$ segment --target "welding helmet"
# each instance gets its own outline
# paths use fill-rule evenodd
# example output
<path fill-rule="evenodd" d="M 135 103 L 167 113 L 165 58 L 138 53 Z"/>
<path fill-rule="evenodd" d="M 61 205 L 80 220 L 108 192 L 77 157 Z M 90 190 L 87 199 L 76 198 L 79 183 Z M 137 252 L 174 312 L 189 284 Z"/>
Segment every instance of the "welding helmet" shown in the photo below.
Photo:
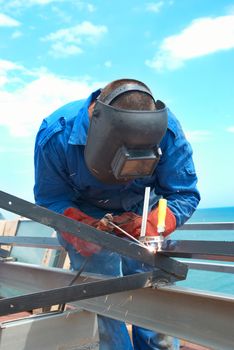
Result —
<path fill-rule="evenodd" d="M 151 93 L 146 87 L 136 84 L 125 84 L 112 91 L 103 101 L 97 100 L 95 105 L 90 124 L 85 151 L 85 160 L 88 168 L 92 174 L 102 182 L 109 184 L 125 183 L 135 179 L 150 176 L 153 172 L 161 156 L 161 152 L 159 144 L 167 130 L 167 121 L 168 119 L 166 105 L 160 101 L 155 101 Z M 138 91 L 150 95 L 155 103 L 156 109 L 152 111 L 150 110 L 133 110 L 117 108 L 111 105 L 112 101 L 121 95 L 130 91 Z"/>

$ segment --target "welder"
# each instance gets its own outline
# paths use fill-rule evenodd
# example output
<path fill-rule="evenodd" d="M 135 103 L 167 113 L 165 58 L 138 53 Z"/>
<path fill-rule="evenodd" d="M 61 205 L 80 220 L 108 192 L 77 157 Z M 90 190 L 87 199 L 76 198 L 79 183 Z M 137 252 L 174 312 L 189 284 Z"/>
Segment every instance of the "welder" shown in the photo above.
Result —
<path fill-rule="evenodd" d="M 35 183 L 34 190 L 36 203 L 40 205 L 102 230 L 112 231 L 111 234 L 122 235 L 120 230 L 102 223 L 106 214 L 111 214 L 113 223 L 136 239 L 140 236 L 145 188 L 150 186 L 149 209 L 146 236 L 157 236 L 158 202 L 163 196 L 167 201 L 165 228 L 163 232 L 164 238 L 190 218 L 199 203 L 200 197 L 197 187 L 197 178 L 192 157 L 192 149 L 185 136 L 178 120 L 163 102 L 154 98 L 151 91 L 143 82 L 133 79 L 120 79 L 112 82 L 91 94 L 88 98 L 72 102 L 58 109 L 43 121 L 37 135 L 35 147 Z M 120 276 L 148 269 L 144 264 L 106 250 L 95 244 L 87 242 L 65 232 L 58 232 L 58 239 L 68 252 L 72 269 L 77 271 L 89 255 L 86 271 L 105 275 Z M 102 316 L 98 316 L 98 322 L 100 342 L 100 350 L 114 350 L 179 349 L 178 339 L 136 326 L 132 327 L 132 344 L 125 323 Z"/>

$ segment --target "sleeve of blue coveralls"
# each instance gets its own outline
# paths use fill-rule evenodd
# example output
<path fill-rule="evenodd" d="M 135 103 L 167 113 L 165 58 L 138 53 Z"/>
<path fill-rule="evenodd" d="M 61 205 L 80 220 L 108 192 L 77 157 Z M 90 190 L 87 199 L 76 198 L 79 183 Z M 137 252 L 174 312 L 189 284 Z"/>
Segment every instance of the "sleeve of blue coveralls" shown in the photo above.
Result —
<path fill-rule="evenodd" d="M 35 181 L 34 192 L 35 200 L 38 205 L 43 206 L 51 210 L 55 211 L 59 213 L 63 213 L 66 208 L 71 207 L 75 207 L 75 194 L 74 190 L 68 181 L 68 177 L 66 173 L 65 160 L 60 152 L 59 155 L 55 144 L 55 140 L 50 139 L 46 144 L 40 144 L 38 136 L 36 141 L 35 150 L 34 160 L 35 164 Z"/>
<path fill-rule="evenodd" d="M 197 178 L 192 157 L 192 150 L 191 146 L 186 139 L 178 121 L 175 118 L 169 127 L 166 134 L 161 143 L 162 153 L 163 153 L 156 171 L 157 182 L 156 189 L 156 193 L 167 199 L 169 207 L 175 215 L 177 223 L 177 227 L 180 226 L 189 219 L 195 210 L 200 200 L 200 196 L 196 186 L 197 182 Z"/>

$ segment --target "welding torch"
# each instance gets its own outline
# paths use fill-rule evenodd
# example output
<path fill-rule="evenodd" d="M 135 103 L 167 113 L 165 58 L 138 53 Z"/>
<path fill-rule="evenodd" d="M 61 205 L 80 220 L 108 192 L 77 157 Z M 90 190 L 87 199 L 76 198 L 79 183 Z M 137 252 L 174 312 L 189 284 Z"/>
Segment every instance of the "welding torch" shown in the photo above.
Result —
<path fill-rule="evenodd" d="M 165 232 L 165 224 L 167 209 L 167 200 L 163 198 L 162 197 L 159 201 L 158 206 L 158 215 L 157 232 L 158 234 L 154 236 L 149 236 L 142 234 L 140 238 L 141 242 L 142 242 L 147 245 L 148 248 L 153 251 L 160 251 L 162 248 L 162 246 L 164 239 L 163 233 Z"/>
<path fill-rule="evenodd" d="M 164 239 L 163 233 L 165 232 L 165 224 L 167 208 L 167 200 L 162 198 L 159 200 L 158 207 L 158 216 L 157 233 L 159 233 L 154 236 L 146 236 L 147 228 L 147 224 L 149 204 L 150 192 L 150 187 L 146 187 L 145 190 L 144 202 L 143 209 L 142 218 L 141 231 L 140 235 L 139 240 L 137 239 L 117 225 L 112 221 L 113 218 L 111 214 L 106 214 L 104 218 L 108 223 L 110 225 L 132 240 L 136 243 L 153 252 L 159 251 L 161 250 Z"/>

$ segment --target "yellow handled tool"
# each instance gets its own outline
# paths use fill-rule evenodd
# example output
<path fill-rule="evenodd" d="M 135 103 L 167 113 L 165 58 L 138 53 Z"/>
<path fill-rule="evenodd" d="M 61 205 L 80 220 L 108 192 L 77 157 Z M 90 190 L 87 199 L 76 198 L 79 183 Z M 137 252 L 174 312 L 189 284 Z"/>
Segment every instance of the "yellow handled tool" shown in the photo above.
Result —
<path fill-rule="evenodd" d="M 158 209 L 158 219 L 157 230 L 159 234 L 158 249 L 159 250 L 161 250 L 163 241 L 164 240 L 163 233 L 164 231 L 165 233 L 165 224 L 167 208 L 167 200 L 162 198 L 159 200 Z"/>
<path fill-rule="evenodd" d="M 167 202 L 168 201 L 165 199 L 161 198 L 158 203 L 158 218 L 157 216 L 158 221 L 157 226 L 157 234 L 155 231 L 155 236 L 141 236 L 140 239 L 146 245 L 149 250 L 155 253 L 156 251 L 160 251 L 162 249 L 162 245 L 164 240 L 163 232 L 164 234 L 166 227 Z"/>
<path fill-rule="evenodd" d="M 167 208 L 167 200 L 162 198 L 159 200 L 158 209 L 158 220 L 157 229 L 158 233 L 163 233 L 165 230 L 165 224 Z"/>

